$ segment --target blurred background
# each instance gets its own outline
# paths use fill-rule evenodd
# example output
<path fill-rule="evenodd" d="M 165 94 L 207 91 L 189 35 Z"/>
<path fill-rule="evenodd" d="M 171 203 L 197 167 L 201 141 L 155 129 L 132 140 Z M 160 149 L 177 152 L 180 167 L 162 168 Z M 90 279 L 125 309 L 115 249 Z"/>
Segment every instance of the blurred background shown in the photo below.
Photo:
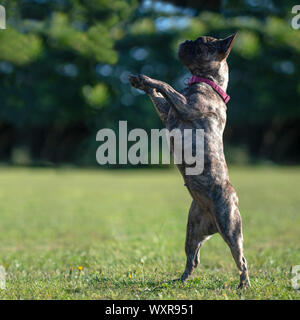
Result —
<path fill-rule="evenodd" d="M 65 164 L 81 166 L 97 166 L 95 155 L 99 142 L 95 141 L 97 131 L 105 127 L 117 129 L 119 120 L 128 120 L 128 128 L 162 128 L 161 123 L 148 97 L 128 84 L 129 73 L 141 73 L 167 82 L 180 91 L 185 85 L 190 75 L 177 59 L 177 48 L 180 41 L 206 35 L 223 38 L 238 30 L 238 37 L 229 58 L 230 76 L 228 91 L 232 99 L 228 105 L 228 120 L 224 136 L 227 161 L 234 164 L 263 163 L 296 164 L 300 162 L 300 73 L 296 71 L 300 64 L 300 31 L 291 27 L 293 1 L 273 0 L 212 0 L 157 1 L 65 0 L 7 0 L 0 3 L 6 8 L 6 30 L 0 30 L 0 163 L 5 165 L 54 166 Z"/>

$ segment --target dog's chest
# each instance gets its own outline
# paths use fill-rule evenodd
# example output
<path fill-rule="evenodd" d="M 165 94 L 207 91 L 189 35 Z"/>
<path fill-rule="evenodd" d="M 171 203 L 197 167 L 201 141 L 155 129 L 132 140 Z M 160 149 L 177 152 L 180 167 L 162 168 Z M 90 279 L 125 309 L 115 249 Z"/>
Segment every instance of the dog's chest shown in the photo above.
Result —
<path fill-rule="evenodd" d="M 222 135 L 226 124 L 226 106 L 218 94 L 205 84 L 198 84 L 186 89 L 182 93 L 187 99 L 190 111 L 183 120 L 172 107 L 170 108 L 166 124 L 168 130 L 178 129 L 182 131 L 185 129 L 203 129 L 206 133 L 210 133 L 212 135 Z"/>
<path fill-rule="evenodd" d="M 182 152 L 184 153 L 186 148 L 192 148 L 194 155 L 196 148 L 197 142 L 195 137 L 197 128 L 203 130 L 204 136 L 204 149 L 205 173 L 207 170 L 214 171 L 218 171 L 219 173 L 214 173 L 215 175 L 219 174 L 223 176 L 222 172 L 226 173 L 226 167 L 223 149 L 223 133 L 226 121 L 226 106 L 221 99 L 212 92 L 206 88 L 201 87 L 194 91 L 185 93 L 186 98 L 189 99 L 191 111 L 188 119 L 183 120 L 171 107 L 166 124 L 166 128 L 170 131 L 174 130 L 179 130 L 181 134 Z M 170 145 L 171 153 L 174 154 L 174 142 L 170 141 Z M 194 131 L 185 139 L 187 131 Z M 189 96 L 188 93 L 192 93 Z"/>

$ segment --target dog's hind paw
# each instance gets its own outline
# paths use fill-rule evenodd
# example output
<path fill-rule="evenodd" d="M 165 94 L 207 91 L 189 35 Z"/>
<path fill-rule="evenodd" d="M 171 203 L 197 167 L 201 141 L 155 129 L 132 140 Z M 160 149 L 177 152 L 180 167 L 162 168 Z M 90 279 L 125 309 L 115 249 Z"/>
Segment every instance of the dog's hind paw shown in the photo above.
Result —
<path fill-rule="evenodd" d="M 189 274 L 185 272 L 184 272 L 181 277 L 180 279 L 182 283 L 183 282 L 184 282 L 189 278 L 190 274 Z"/>
<path fill-rule="evenodd" d="M 238 287 L 238 290 L 242 289 L 246 289 L 251 287 L 251 285 L 249 279 L 248 279 L 244 281 L 241 281 Z"/>

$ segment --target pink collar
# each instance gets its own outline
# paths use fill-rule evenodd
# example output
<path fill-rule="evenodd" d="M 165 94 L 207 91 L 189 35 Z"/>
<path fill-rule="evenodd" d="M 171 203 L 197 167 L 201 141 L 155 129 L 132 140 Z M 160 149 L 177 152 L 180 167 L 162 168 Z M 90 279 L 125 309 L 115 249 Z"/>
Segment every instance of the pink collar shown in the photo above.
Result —
<path fill-rule="evenodd" d="M 206 78 L 204 78 L 197 76 L 193 75 L 190 79 L 188 83 L 189 87 L 190 86 L 195 83 L 199 83 L 203 82 L 206 83 L 212 87 L 221 97 L 224 101 L 225 105 L 230 99 L 230 96 L 226 94 L 227 93 L 223 91 L 221 87 L 214 82 Z"/>

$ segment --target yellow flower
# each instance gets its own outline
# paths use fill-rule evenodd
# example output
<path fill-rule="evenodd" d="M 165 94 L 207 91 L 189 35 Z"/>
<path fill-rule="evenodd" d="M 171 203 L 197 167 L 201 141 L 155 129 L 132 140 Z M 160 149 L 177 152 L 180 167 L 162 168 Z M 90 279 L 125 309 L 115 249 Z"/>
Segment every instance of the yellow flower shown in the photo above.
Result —
<path fill-rule="evenodd" d="M 130 280 L 132 277 L 130 273 L 128 277 L 129 277 Z"/>
<path fill-rule="evenodd" d="M 101 274 L 102 274 L 103 277 L 104 275 L 104 271 L 103 270 Z"/>
<path fill-rule="evenodd" d="M 78 271 L 82 271 L 83 269 L 83 267 L 82 266 L 78 266 Z"/>

